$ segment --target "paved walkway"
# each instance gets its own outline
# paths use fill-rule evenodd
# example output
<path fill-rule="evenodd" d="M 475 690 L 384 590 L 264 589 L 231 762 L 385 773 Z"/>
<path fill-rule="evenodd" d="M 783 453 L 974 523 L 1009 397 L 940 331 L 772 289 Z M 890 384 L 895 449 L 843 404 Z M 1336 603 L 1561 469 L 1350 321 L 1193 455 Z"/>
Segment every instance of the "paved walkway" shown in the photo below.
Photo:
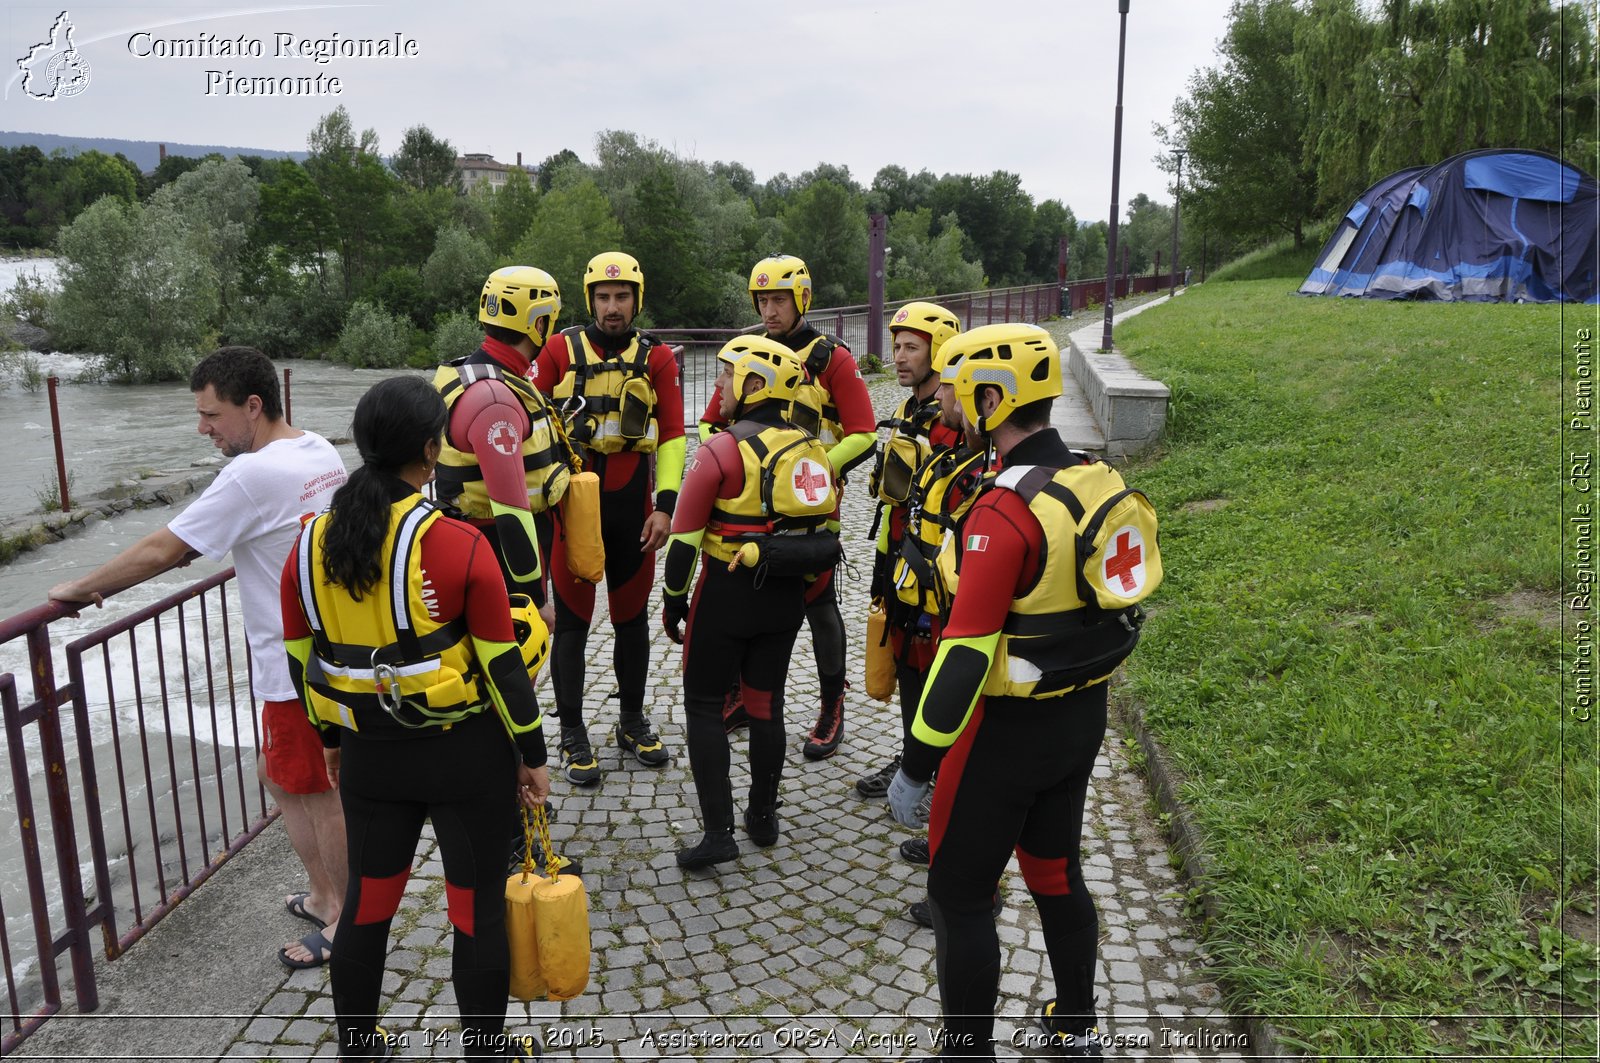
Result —
<path fill-rule="evenodd" d="M 600 606 L 589 663 L 591 734 L 605 737 L 603 781 L 585 792 L 557 780 L 556 845 L 585 860 L 594 958 L 589 990 L 573 1002 L 513 1005 L 510 1030 L 540 1032 L 552 1058 L 618 1060 L 753 1058 L 894 1060 L 926 1054 L 939 1017 L 931 933 L 905 918 L 906 905 L 925 894 L 925 872 L 898 859 L 896 848 L 910 833 L 892 823 L 882 801 L 861 800 L 852 784 L 899 749 L 898 709 L 849 694 L 846 741 L 834 759 L 812 764 L 799 753 L 819 700 L 808 634 L 802 631 L 788 692 L 790 749 L 783 786 L 782 840 L 770 850 L 755 849 L 739 831 L 742 857 L 717 875 L 679 871 L 673 853 L 700 836 L 684 744 L 678 651 L 658 632 L 651 646 L 648 697 L 655 723 L 676 757 L 660 771 L 620 760 L 607 732 L 616 720 L 609 625 Z M 25 1046 L 18 1058 L 335 1060 L 326 969 L 284 975 L 272 954 L 307 928 L 283 912 L 279 898 L 295 886 L 295 863 L 276 826 L 107 971 L 97 1016 L 57 1016 Z M 1127 762 L 1128 745 L 1114 723 L 1091 786 L 1084 844 L 1085 873 L 1101 912 L 1100 1012 L 1121 1058 L 1216 1059 L 1251 1055 L 1242 1027 L 1228 1018 L 1197 941 L 1144 780 Z M 386 1028 L 403 1039 L 400 1058 L 456 1059 L 455 1017 L 440 862 L 431 835 L 425 837 L 394 931 L 385 986 Z M 997 1034 L 1000 1058 L 1049 1058 L 1031 1048 L 1032 1018 L 1040 1000 L 1056 995 L 1034 910 L 1014 862 L 1002 882 L 1006 901 L 999 925 L 1004 964 Z M 862 673 L 869 510 L 861 476 L 847 494 L 845 520 L 856 576 L 841 583 L 853 675 Z M 872 385 L 876 407 L 884 410 L 900 393 L 891 376 Z M 745 738 L 735 738 L 735 794 L 743 807 Z"/>

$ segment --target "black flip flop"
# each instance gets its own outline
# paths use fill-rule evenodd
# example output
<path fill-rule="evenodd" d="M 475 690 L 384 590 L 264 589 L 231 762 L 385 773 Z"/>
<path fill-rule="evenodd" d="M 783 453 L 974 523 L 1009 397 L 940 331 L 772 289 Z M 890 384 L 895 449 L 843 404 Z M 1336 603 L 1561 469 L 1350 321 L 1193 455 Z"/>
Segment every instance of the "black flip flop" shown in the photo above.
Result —
<path fill-rule="evenodd" d="M 278 959 L 287 967 L 294 970 L 309 969 L 325 965 L 331 957 L 331 943 L 320 928 L 309 933 L 300 939 L 300 943 L 312 956 L 312 960 L 304 961 L 292 958 L 287 954 L 287 947 L 279 948 Z"/>
<path fill-rule="evenodd" d="M 305 905 L 310 896 L 308 892 L 302 892 L 290 896 L 285 903 L 286 910 L 293 916 L 311 923 L 320 930 L 326 927 L 326 922 L 313 914 Z"/>

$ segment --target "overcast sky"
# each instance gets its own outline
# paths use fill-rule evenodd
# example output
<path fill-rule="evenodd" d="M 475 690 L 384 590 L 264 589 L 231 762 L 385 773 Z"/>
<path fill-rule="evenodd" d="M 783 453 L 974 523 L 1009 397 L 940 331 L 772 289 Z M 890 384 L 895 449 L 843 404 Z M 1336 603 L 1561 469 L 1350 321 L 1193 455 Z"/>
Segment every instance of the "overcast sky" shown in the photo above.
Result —
<path fill-rule="evenodd" d="M 7 3 L 3 17 L 7 66 L 0 129 L 303 151 L 307 132 L 320 116 L 343 103 L 359 128 L 375 128 L 387 156 L 408 126 L 423 123 L 462 152 L 479 151 L 532 164 L 565 147 L 592 162 L 595 132 L 624 128 L 690 159 L 741 161 L 761 180 L 828 162 L 845 165 L 864 186 L 887 163 L 942 174 L 1015 171 L 1034 200 L 1060 199 L 1082 220 L 1105 219 L 1110 197 L 1119 15 L 1116 0 L 813 0 L 769 4 L 714 0 L 579 0 L 454 5 L 397 0 L 359 5 L 69 4 L 74 44 L 88 66 L 89 82 L 75 95 L 30 99 L 17 60 L 33 54 L 31 90 L 41 91 L 50 58 L 64 47 L 38 49 L 63 9 L 58 4 Z M 1123 205 L 1140 191 L 1169 202 L 1171 177 L 1158 171 L 1153 123 L 1165 122 L 1193 72 L 1215 62 L 1215 44 L 1225 30 L 1229 0 L 1132 0 L 1128 23 L 1121 188 Z M 393 58 L 332 58 L 324 63 L 280 54 L 280 33 L 294 40 L 375 39 L 410 41 L 414 54 Z M 253 96 L 226 93 L 228 72 L 238 78 L 339 79 L 339 95 Z M 175 41 L 192 49 L 203 36 L 260 45 L 261 55 L 186 57 L 156 55 Z"/>

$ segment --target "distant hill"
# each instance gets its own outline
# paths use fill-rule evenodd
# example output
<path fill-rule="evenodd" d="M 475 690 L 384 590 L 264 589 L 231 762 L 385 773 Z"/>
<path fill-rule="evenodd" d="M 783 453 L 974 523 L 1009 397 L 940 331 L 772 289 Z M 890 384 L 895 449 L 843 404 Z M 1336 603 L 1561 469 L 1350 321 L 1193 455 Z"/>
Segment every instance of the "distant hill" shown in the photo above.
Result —
<path fill-rule="evenodd" d="M 144 171 L 153 170 L 159 162 L 159 142 L 110 138 L 64 136 L 52 134 L 0 131 L 0 147 L 11 148 L 30 145 L 37 147 L 47 155 L 58 149 L 64 149 L 69 155 L 89 150 L 97 150 L 109 155 L 120 152 Z M 215 152 L 224 156 L 256 155 L 266 158 L 292 158 L 300 162 L 307 157 L 307 152 L 210 145 L 199 145 L 165 141 L 167 154 L 198 158 Z"/>

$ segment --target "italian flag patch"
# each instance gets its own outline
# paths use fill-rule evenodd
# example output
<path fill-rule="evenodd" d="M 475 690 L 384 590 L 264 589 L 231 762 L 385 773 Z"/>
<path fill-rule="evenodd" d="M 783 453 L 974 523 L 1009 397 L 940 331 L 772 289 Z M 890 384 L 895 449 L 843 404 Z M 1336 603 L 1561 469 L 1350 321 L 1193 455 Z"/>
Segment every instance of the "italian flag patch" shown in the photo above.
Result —
<path fill-rule="evenodd" d="M 966 538 L 965 550 L 969 552 L 982 552 L 986 551 L 989 544 L 989 537 L 986 535 L 971 535 Z"/>

